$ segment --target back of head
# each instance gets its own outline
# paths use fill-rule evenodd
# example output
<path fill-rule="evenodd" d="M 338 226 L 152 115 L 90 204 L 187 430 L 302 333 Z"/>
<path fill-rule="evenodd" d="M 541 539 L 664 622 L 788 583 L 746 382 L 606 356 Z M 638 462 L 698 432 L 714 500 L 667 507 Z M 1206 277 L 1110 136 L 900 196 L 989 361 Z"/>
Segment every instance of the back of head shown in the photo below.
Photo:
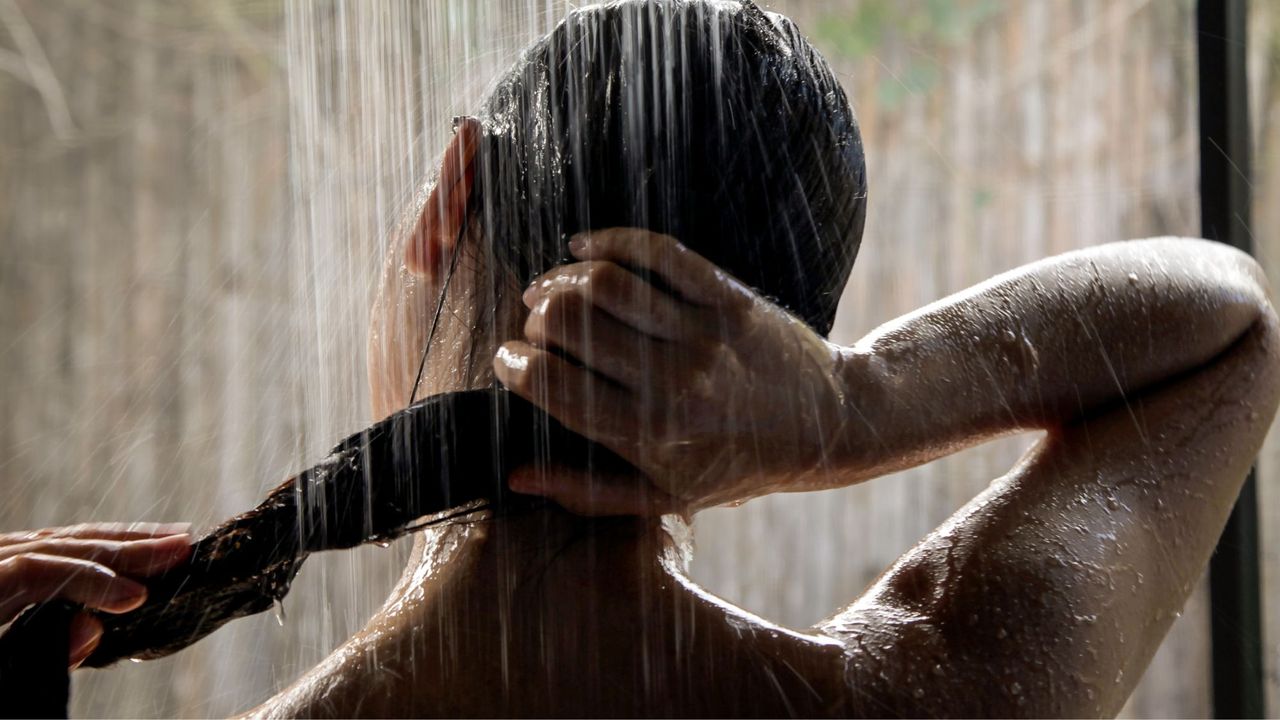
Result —
<path fill-rule="evenodd" d="M 861 138 L 846 97 L 826 63 L 787 19 L 763 12 L 750 1 L 623 0 L 577 10 L 522 58 L 491 94 L 480 116 L 485 136 L 479 149 L 473 210 L 478 214 L 498 259 L 525 281 L 566 259 L 566 240 L 577 231 L 623 226 L 638 227 L 672 235 L 825 334 L 830 329 L 840 295 L 856 256 L 865 219 L 866 180 Z"/>

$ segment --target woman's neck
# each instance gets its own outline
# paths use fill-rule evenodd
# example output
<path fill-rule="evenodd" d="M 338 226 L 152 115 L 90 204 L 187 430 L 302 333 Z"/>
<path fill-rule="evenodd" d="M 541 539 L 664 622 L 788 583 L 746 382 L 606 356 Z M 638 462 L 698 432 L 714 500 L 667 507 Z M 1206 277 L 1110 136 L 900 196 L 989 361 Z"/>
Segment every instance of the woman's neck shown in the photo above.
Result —
<path fill-rule="evenodd" d="M 683 585 L 672 575 L 679 572 L 679 544 L 660 520 L 632 518 L 593 520 L 571 516 L 557 509 L 540 509 L 498 519 L 483 516 L 420 533 L 405 574 L 385 607 L 362 633 L 364 643 L 380 646 L 380 661 L 411 690 L 397 690 L 400 711 L 421 710 L 444 714 L 498 714 L 513 701 L 495 689 L 539 686 L 551 695 L 534 701 L 552 703 L 552 695 L 570 693 L 583 668 L 552 672 L 547 658 L 581 658 L 583 643 L 590 647 L 640 642 L 655 619 L 669 616 Z M 612 649 L 598 660 L 606 664 L 629 655 Z"/>
<path fill-rule="evenodd" d="M 667 572 L 681 570 L 687 544 L 687 530 L 680 521 L 629 517 L 594 519 L 575 516 L 550 505 L 496 517 L 482 511 L 449 526 L 430 530 L 419 535 L 402 586 L 420 586 L 455 561 L 461 561 L 457 570 L 448 572 L 453 582 L 490 582 L 499 579 L 508 592 L 517 592 L 540 579 L 544 573 L 602 573 L 639 582 Z"/>

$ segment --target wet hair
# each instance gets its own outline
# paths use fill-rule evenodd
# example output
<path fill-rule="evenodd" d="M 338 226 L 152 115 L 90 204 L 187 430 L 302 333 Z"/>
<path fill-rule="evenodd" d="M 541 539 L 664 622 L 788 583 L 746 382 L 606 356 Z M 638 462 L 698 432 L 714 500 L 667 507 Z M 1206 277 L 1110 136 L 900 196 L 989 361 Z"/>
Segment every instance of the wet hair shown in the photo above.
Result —
<path fill-rule="evenodd" d="M 480 111 L 483 135 L 476 157 L 476 181 L 470 210 L 479 218 L 495 258 L 524 282 L 568 259 L 566 239 L 579 231 L 621 226 L 639 227 L 673 236 L 826 335 L 860 245 L 866 210 L 866 178 L 863 149 L 857 121 L 829 66 L 789 19 L 762 11 L 751 1 L 625 0 L 578 9 L 535 46 L 497 84 Z"/>

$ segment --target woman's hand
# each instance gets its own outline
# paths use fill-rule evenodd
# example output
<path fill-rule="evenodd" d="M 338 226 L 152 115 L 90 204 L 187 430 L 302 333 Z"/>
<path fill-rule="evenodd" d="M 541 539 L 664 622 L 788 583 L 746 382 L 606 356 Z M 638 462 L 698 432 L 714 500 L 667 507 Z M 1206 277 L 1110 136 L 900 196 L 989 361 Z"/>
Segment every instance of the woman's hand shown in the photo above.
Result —
<path fill-rule="evenodd" d="M 0 534 L 0 624 L 11 622 L 26 606 L 58 599 L 68 600 L 102 612 L 122 613 L 136 608 L 146 600 L 146 588 L 135 580 L 160 573 L 182 562 L 190 553 L 189 525 L 133 524 L 107 524 L 103 523 Z M 85 612 L 73 618 L 70 633 L 70 665 L 75 667 L 92 653 L 104 631 L 98 620 Z"/>
<path fill-rule="evenodd" d="M 642 472 L 643 478 L 604 478 L 562 467 L 541 475 L 529 469 L 516 470 L 508 480 L 515 491 L 548 496 L 572 511 L 588 514 L 649 514 L 694 509 L 743 500 L 794 485 L 797 477 L 821 468 L 828 439 L 837 435 L 843 420 L 843 398 L 836 370 L 841 354 L 813 331 L 671 237 L 637 229 L 613 229 L 578 235 L 569 244 L 579 262 L 556 268 L 536 280 L 523 297 L 531 312 L 524 328 L 526 340 L 504 343 L 494 361 L 498 378 L 512 390 L 537 405 L 571 429 L 608 447 Z"/>

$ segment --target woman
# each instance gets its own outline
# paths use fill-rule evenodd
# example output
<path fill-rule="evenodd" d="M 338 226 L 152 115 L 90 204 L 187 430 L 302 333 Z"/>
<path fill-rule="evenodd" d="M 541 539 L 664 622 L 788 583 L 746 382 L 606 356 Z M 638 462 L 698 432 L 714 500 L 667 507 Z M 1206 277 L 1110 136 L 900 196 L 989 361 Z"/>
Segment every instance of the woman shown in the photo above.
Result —
<path fill-rule="evenodd" d="M 824 341 L 861 235 L 866 187 L 856 123 L 830 71 L 789 22 L 744 2 L 631 1 L 578 10 L 526 55 L 494 91 L 478 119 L 460 120 L 433 189 L 398 239 L 373 316 L 369 364 L 376 414 L 387 415 L 417 396 L 502 383 L 632 463 L 634 474 L 606 478 L 570 468 L 524 468 L 510 478 L 516 490 L 551 497 L 560 507 L 495 518 L 482 514 L 422 534 L 401 582 L 368 626 L 288 690 L 256 711 L 265 715 L 1103 715 L 1118 712 L 1203 569 L 1280 397 L 1276 315 L 1257 264 L 1236 251 L 1195 240 L 1163 239 L 1104 245 L 1031 264 L 890 322 L 848 349 Z M 1045 435 L 1021 462 L 901 558 L 861 598 L 812 629 L 786 630 L 708 595 L 686 577 L 688 512 L 771 493 L 844 486 L 928 461 L 1001 434 L 1033 429 Z"/>

